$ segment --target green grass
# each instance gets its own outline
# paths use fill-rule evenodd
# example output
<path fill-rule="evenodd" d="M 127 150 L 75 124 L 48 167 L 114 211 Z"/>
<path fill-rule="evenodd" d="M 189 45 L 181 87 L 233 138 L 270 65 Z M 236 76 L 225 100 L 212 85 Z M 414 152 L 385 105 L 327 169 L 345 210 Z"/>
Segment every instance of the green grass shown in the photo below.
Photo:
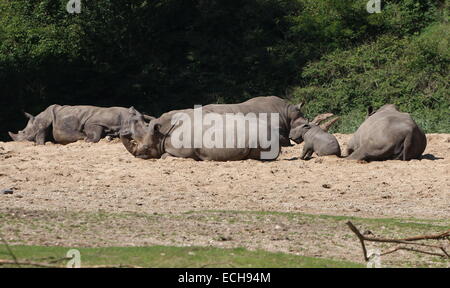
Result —
<path fill-rule="evenodd" d="M 205 213 L 205 216 L 211 217 L 211 214 L 219 213 L 236 214 L 236 215 L 243 214 L 261 216 L 282 216 L 291 220 L 295 219 L 299 220 L 304 219 L 310 222 L 318 219 L 327 220 L 335 222 L 344 222 L 351 221 L 355 224 L 373 225 L 376 226 L 380 225 L 401 228 L 406 228 L 418 230 L 423 230 L 427 229 L 436 230 L 436 234 L 440 231 L 445 231 L 450 229 L 450 219 L 443 219 L 439 220 L 433 219 L 399 218 L 368 218 L 349 216 L 320 215 L 290 212 L 266 211 L 242 211 L 220 210 L 207 210 L 201 212 Z M 199 213 L 199 211 L 190 211 L 184 213 L 187 214 Z"/>
<path fill-rule="evenodd" d="M 203 267 L 214 268 L 218 267 L 229 268 L 279 268 L 283 267 L 290 268 L 338 268 L 353 268 L 364 267 L 363 265 L 351 262 L 299 256 L 281 253 L 273 253 L 262 251 L 250 251 L 243 248 L 225 249 L 206 247 L 183 247 L 153 246 L 151 247 L 125 247 L 119 248 L 115 247 L 103 248 L 77 248 L 81 254 L 81 266 L 91 266 L 102 265 L 118 267 L 122 264 L 129 266 L 135 266 L 157 268 L 194 268 Z M 18 259 L 26 259 L 36 261 L 47 262 L 53 259 L 62 259 L 71 248 L 57 247 L 25 246 L 11 246 L 11 248 Z M 0 246 L 0 259 L 12 259 L 5 246 Z"/>

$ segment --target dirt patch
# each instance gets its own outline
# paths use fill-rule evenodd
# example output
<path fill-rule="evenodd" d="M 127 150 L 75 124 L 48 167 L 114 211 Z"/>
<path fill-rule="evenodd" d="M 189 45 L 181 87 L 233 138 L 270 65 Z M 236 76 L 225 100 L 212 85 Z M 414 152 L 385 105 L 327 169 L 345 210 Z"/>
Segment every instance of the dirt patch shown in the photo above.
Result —
<path fill-rule="evenodd" d="M 120 143 L 103 141 L 97 144 L 79 142 L 64 146 L 51 144 L 36 146 L 30 143 L 0 143 L 0 189 L 14 189 L 13 195 L 0 195 L 0 211 L 10 208 L 34 211 L 61 211 L 94 212 L 105 211 L 109 213 L 132 212 L 151 214 L 155 212 L 164 213 L 180 213 L 188 211 L 218 210 L 277 211 L 335 215 L 347 215 L 363 217 L 391 217 L 437 219 L 450 219 L 450 134 L 430 134 L 424 159 L 407 162 L 393 161 L 362 163 L 331 157 L 314 158 L 309 161 L 298 160 L 302 144 L 284 150 L 279 160 L 271 162 L 250 161 L 228 162 L 199 162 L 184 159 L 142 160 L 133 158 Z M 344 149 L 351 135 L 336 135 Z"/>

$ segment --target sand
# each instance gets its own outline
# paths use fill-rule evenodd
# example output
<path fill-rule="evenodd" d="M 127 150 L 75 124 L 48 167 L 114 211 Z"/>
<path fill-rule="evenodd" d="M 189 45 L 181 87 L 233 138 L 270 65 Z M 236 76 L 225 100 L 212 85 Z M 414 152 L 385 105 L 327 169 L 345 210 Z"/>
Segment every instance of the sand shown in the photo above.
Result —
<path fill-rule="evenodd" d="M 163 213 L 167 212 L 178 213 L 189 211 L 218 210 L 273 211 L 368 217 L 390 217 L 432 219 L 450 219 L 450 134 L 429 134 L 424 159 L 407 162 L 391 161 L 364 163 L 332 157 L 315 157 L 308 161 L 298 160 L 303 145 L 285 148 L 278 161 L 262 162 L 253 160 L 233 162 L 198 162 L 193 160 L 175 158 L 151 160 L 134 159 L 117 140 L 110 142 L 104 140 L 96 144 L 86 143 L 82 141 L 65 146 L 48 143 L 44 146 L 37 146 L 32 143 L 0 142 L 0 189 L 14 189 L 13 195 L 0 195 L 0 210 L 8 208 L 31 210 L 95 212 L 100 211 L 115 212 Z M 351 136 L 338 133 L 337 137 L 344 149 Z"/>

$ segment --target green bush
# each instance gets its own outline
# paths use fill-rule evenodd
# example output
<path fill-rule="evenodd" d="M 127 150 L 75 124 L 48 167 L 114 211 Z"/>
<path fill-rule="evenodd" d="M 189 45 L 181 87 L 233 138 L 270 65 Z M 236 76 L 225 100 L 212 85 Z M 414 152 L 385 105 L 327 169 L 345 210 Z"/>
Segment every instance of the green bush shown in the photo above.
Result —
<path fill-rule="evenodd" d="M 304 85 L 295 89 L 293 93 L 295 101 L 307 101 L 307 114 L 312 116 L 324 112 L 331 112 L 342 116 L 342 121 L 335 127 L 335 131 L 350 132 L 355 129 L 354 116 L 362 115 L 368 105 L 379 107 L 387 103 L 394 103 L 403 111 L 412 113 L 418 122 L 428 132 L 450 132 L 449 111 L 450 104 L 449 77 L 449 70 L 450 58 L 448 47 L 449 33 L 449 23 L 433 24 L 419 35 L 401 38 L 390 35 L 384 35 L 372 43 L 364 44 L 349 50 L 339 50 L 325 56 L 319 61 L 309 64 L 301 74 Z"/>

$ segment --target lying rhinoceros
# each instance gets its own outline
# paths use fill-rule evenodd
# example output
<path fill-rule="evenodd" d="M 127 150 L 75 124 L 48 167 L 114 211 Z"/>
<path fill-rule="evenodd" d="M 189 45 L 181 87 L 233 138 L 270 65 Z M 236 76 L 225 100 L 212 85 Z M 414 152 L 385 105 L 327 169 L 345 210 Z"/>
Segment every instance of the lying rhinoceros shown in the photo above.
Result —
<path fill-rule="evenodd" d="M 388 104 L 375 111 L 369 108 L 368 115 L 364 123 L 358 129 L 350 141 L 347 149 L 348 159 L 373 161 L 374 160 L 387 160 L 394 159 L 407 161 L 413 159 L 419 159 L 426 148 L 427 140 L 425 135 L 408 113 L 403 113 L 398 111 L 395 105 Z"/>
<path fill-rule="evenodd" d="M 136 157 L 141 159 L 162 158 L 169 156 L 199 160 L 222 161 L 233 161 L 249 159 L 266 160 L 273 160 L 277 158 L 280 152 L 280 139 L 278 134 L 273 134 L 275 130 L 278 133 L 278 122 L 273 130 L 270 122 L 265 119 L 254 118 L 241 113 L 235 114 L 216 113 L 205 106 L 199 116 L 195 115 L 199 109 L 189 109 L 173 111 L 164 114 L 159 118 L 151 121 L 148 125 L 142 121 L 140 112 L 135 111 L 134 116 L 130 118 L 130 129 L 122 129 L 120 133 L 121 140 L 128 151 Z M 261 138 L 259 133 L 266 133 L 267 138 Z M 252 127 L 249 118 L 254 120 Z M 276 137 L 268 139 L 274 135 Z"/>
<path fill-rule="evenodd" d="M 290 135 L 291 139 L 298 144 L 302 143 L 304 140 L 304 145 L 302 154 L 300 158 L 303 160 L 310 158 L 314 152 L 319 156 L 327 156 L 332 155 L 341 156 L 341 151 L 340 146 L 335 136 L 327 132 L 322 128 L 318 125 L 313 123 L 307 123 L 299 126 L 291 130 Z"/>
<path fill-rule="evenodd" d="M 106 108 L 90 106 L 68 106 L 52 105 L 35 117 L 28 113 L 24 113 L 29 119 L 28 123 L 24 130 L 20 131 L 16 134 L 9 132 L 9 134 L 14 141 L 32 141 L 41 145 L 49 140 L 53 140 L 57 143 L 66 144 L 78 141 L 84 139 L 89 142 L 98 142 L 102 137 L 109 136 L 118 137 L 119 132 L 124 125 L 128 125 L 127 119 L 129 118 L 129 109 L 125 108 L 117 107 Z M 149 121 L 154 117 L 145 116 Z"/>
<path fill-rule="evenodd" d="M 242 103 L 236 104 L 214 104 L 203 106 L 203 110 L 207 113 L 215 113 L 223 115 L 230 114 L 236 114 L 240 113 L 244 115 L 248 115 L 252 113 L 259 115 L 262 113 L 268 114 L 267 122 L 271 121 L 271 113 L 276 113 L 279 119 L 278 123 L 279 143 L 280 146 L 291 146 L 289 138 L 289 132 L 294 122 L 299 124 L 309 122 L 302 115 L 300 109 L 302 105 L 293 105 L 278 97 L 274 96 L 268 96 L 266 97 L 257 97 Z M 158 120 L 161 122 L 161 129 L 156 129 L 159 131 L 147 133 L 147 125 L 142 119 L 142 114 L 136 111 L 129 110 L 132 112 L 129 120 L 132 125 L 131 129 L 124 130 L 121 138 L 124 145 L 130 153 L 139 158 L 158 158 L 162 156 L 161 151 L 157 151 L 151 147 L 155 142 L 160 140 L 152 138 L 154 133 L 158 135 L 161 133 L 168 133 L 168 123 L 171 116 L 181 111 L 190 111 L 191 109 L 172 111 L 162 115 Z"/>

